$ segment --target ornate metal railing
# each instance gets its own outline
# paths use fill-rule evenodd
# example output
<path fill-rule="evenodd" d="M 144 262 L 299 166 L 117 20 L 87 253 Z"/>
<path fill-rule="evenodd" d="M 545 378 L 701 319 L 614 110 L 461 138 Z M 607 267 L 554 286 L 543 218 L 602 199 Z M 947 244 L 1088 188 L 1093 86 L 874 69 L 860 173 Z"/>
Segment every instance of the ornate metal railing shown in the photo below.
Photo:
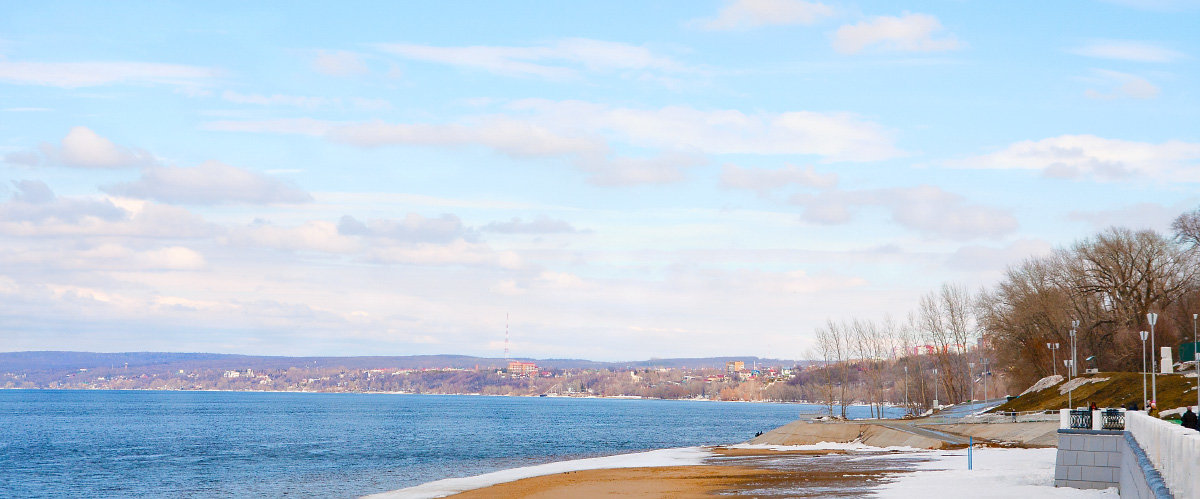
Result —
<path fill-rule="evenodd" d="M 1089 410 L 1070 410 L 1070 429 L 1092 429 L 1092 412 Z"/>
<path fill-rule="evenodd" d="M 1103 430 L 1124 430 L 1125 426 L 1125 416 L 1124 412 L 1118 409 L 1106 409 L 1101 414 L 1102 422 L 1101 420 Z"/>

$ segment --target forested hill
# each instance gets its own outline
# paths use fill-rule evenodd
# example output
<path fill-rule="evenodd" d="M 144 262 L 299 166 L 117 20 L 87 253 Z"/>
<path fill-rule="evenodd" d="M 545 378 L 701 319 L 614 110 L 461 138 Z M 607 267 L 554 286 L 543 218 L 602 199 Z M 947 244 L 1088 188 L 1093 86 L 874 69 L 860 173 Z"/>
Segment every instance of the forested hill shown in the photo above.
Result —
<path fill-rule="evenodd" d="M 318 357 L 252 356 L 244 355 L 201 353 L 139 352 L 103 353 L 57 351 L 0 352 L 0 372 L 23 372 L 120 367 L 154 367 L 171 370 L 218 369 L 287 369 L 293 367 L 337 367 L 356 369 L 398 368 L 402 369 L 453 368 L 465 369 L 502 367 L 506 361 L 501 358 L 487 358 L 459 355 Z M 673 358 L 620 362 L 602 362 L 579 359 L 539 359 L 517 358 L 512 360 L 532 361 L 541 367 L 562 369 L 677 368 L 723 368 L 726 361 L 743 361 L 748 369 L 754 362 L 762 366 L 791 366 L 804 363 L 800 361 L 779 359 L 765 359 L 748 356 L 744 357 Z"/>

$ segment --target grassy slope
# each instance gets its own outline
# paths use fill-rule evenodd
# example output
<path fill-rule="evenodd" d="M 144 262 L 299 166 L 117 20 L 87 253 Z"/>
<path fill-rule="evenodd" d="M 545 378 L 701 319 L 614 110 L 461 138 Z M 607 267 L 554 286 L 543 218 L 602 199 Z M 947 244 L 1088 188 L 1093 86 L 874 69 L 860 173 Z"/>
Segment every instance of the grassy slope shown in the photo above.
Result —
<path fill-rule="evenodd" d="M 1087 374 L 1080 377 L 1093 378 L 1109 378 L 1109 381 L 1089 383 L 1075 389 L 1073 393 L 1073 405 L 1079 407 L 1094 402 L 1100 407 L 1123 407 L 1131 401 L 1140 401 L 1142 396 L 1142 375 L 1138 373 L 1116 372 L 1106 372 L 1094 374 Z M 1158 406 L 1160 410 L 1166 410 L 1187 405 L 1196 405 L 1196 378 L 1188 378 L 1181 374 L 1160 374 L 1157 379 L 1158 393 Z M 1063 386 L 1064 382 L 1041 391 L 1023 395 L 996 408 L 992 412 L 1046 410 L 1068 408 L 1068 395 L 1059 393 L 1058 387 Z M 1147 393 L 1150 393 L 1150 381 L 1147 375 Z"/>

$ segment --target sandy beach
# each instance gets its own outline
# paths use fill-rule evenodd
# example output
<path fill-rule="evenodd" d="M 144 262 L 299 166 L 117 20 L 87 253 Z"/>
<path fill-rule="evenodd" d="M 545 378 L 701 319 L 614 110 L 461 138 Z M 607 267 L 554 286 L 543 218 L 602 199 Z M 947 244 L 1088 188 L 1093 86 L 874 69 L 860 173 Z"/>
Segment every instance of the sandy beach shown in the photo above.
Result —
<path fill-rule="evenodd" d="M 449 497 L 463 499 L 506 498 L 595 498 L 618 497 L 671 498 L 699 498 L 720 495 L 784 496 L 791 497 L 828 497 L 860 495 L 866 488 L 883 480 L 886 476 L 911 469 L 911 460 L 855 461 L 851 453 L 838 449 L 773 451 L 764 449 L 714 448 L 713 455 L 703 465 L 585 470 L 533 477 L 464 492 Z"/>

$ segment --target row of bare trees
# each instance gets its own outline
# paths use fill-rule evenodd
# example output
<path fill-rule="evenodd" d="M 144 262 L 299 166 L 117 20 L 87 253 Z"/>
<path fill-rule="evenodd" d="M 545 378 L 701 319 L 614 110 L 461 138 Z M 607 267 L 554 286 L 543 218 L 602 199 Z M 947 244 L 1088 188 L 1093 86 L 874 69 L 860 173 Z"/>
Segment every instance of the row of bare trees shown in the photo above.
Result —
<path fill-rule="evenodd" d="M 881 322 L 857 319 L 845 322 L 828 321 L 814 333 L 816 338 L 814 357 L 823 361 L 817 375 L 802 380 L 817 386 L 818 399 L 828 406 L 830 413 L 846 417 L 846 407 L 854 402 L 870 405 L 872 416 L 883 416 L 883 406 L 907 401 L 914 410 L 932 407 L 936 398 L 941 403 L 963 402 L 983 394 L 971 389 L 982 380 L 982 359 L 988 352 L 977 348 L 979 333 L 975 298 L 962 286 L 944 285 L 941 289 L 923 296 L 916 310 L 903 321 L 886 318 Z"/>
<path fill-rule="evenodd" d="M 1161 316 L 1154 330 L 1156 346 L 1178 346 L 1185 337 L 1190 340 L 1194 313 L 1200 313 L 1200 262 L 1195 245 L 1178 233 L 1174 240 L 1154 231 L 1113 228 L 1044 257 L 1032 258 L 1010 268 L 1001 282 L 993 289 L 982 293 L 979 302 L 979 315 L 983 329 L 993 343 L 995 354 L 1004 365 L 1024 367 L 1011 373 L 1020 383 L 1030 383 L 1054 371 L 1052 353 L 1046 343 L 1058 343 L 1069 351 L 1071 321 L 1080 321 L 1076 331 L 1077 360 L 1080 370 L 1093 366 L 1103 371 L 1139 371 L 1142 364 L 1139 331 L 1151 331 L 1146 315 L 1153 311 Z"/>
<path fill-rule="evenodd" d="M 833 414 L 846 415 L 846 406 L 853 402 L 871 404 L 874 414 L 881 414 L 883 404 L 905 400 L 901 379 L 907 374 L 908 400 L 914 409 L 931 407 L 935 396 L 943 404 L 982 398 L 980 383 L 985 379 L 996 388 L 991 394 L 1006 393 L 1008 385 L 1018 390 L 1055 371 L 1054 363 L 1069 356 L 1071 323 L 1075 322 L 1078 369 L 1095 367 L 1103 371 L 1139 371 L 1142 365 L 1140 331 L 1150 331 L 1146 313 L 1160 314 L 1153 334 L 1156 346 L 1176 346 L 1193 338 L 1200 309 L 1200 210 L 1179 216 L 1173 225 L 1173 238 L 1151 230 L 1109 229 L 1045 256 L 1029 258 L 1010 267 L 997 285 L 974 293 L 961 286 L 947 284 L 923 297 L 904 321 L 831 321 L 817 329 L 814 357 L 823 361 L 823 367 L 804 379 Z M 1062 345 L 1056 359 L 1046 343 Z M 984 364 L 995 367 L 996 377 L 985 373 Z"/>

